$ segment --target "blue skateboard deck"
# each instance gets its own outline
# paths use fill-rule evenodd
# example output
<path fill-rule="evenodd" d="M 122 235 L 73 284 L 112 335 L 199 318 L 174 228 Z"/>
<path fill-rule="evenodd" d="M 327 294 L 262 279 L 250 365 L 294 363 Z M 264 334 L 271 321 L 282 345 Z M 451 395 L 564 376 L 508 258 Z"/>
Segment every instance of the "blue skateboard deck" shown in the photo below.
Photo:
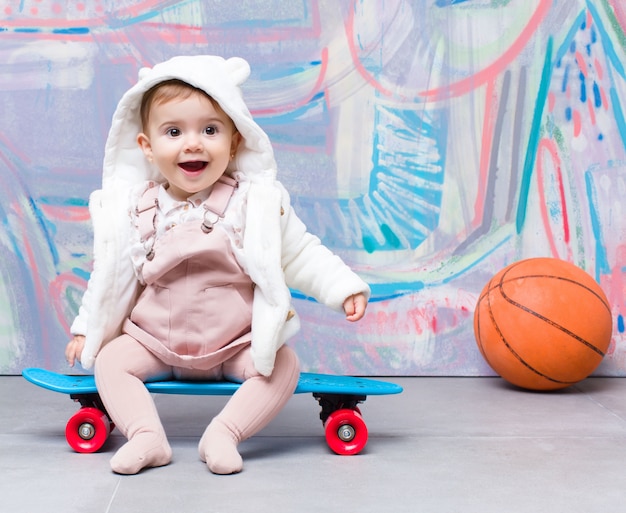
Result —
<path fill-rule="evenodd" d="M 310 373 L 301 373 L 295 394 L 311 393 L 321 406 L 320 418 L 324 424 L 326 440 L 331 449 L 338 454 L 346 455 L 359 453 L 367 443 L 368 432 L 357 405 L 365 401 L 367 395 L 387 395 L 401 393 L 403 389 L 399 385 L 389 382 L 373 379 Z M 81 408 L 68 422 L 66 429 L 66 438 L 71 447 L 78 452 L 94 452 L 100 449 L 108 437 L 113 425 L 99 397 L 93 375 L 71 375 L 61 374 L 38 368 L 26 368 L 22 373 L 24 378 L 35 385 L 54 392 L 66 394 L 81 404 Z M 234 394 L 240 387 L 239 383 L 223 381 L 216 382 L 171 380 L 150 382 L 146 383 L 146 387 L 151 393 L 189 395 L 225 396 Z"/>

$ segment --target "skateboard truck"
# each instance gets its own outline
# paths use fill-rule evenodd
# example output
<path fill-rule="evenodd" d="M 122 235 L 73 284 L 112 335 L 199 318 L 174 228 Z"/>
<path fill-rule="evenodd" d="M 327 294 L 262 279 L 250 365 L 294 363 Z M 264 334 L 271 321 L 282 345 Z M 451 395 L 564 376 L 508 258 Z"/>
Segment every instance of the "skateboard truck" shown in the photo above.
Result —
<path fill-rule="evenodd" d="M 349 409 L 359 411 L 358 406 L 357 405 L 362 403 L 366 400 L 366 396 L 338 394 L 330 394 L 314 393 L 313 396 L 318 402 L 322 409 L 320 413 L 320 420 L 325 424 L 329 416 L 334 412 L 341 409 Z"/>
<path fill-rule="evenodd" d="M 317 400 L 321 407 L 320 418 L 324 426 L 326 441 L 331 450 L 340 455 L 352 455 L 357 454 L 365 447 L 368 437 L 367 427 L 361 415 L 358 405 L 366 400 L 366 395 L 340 394 L 312 393 L 313 397 Z"/>
<path fill-rule="evenodd" d="M 80 403 L 81 408 L 91 407 L 101 409 L 104 413 L 105 409 L 98 393 L 94 393 L 92 394 L 70 394 L 70 398 L 74 401 Z"/>

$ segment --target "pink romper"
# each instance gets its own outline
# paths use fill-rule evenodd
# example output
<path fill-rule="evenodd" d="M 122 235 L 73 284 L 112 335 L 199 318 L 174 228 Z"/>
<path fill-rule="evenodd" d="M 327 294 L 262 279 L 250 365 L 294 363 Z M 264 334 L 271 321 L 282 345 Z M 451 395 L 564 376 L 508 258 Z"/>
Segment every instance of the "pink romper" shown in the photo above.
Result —
<path fill-rule="evenodd" d="M 186 369 L 209 370 L 225 362 L 250 344 L 253 294 L 253 282 L 236 261 L 228 234 L 208 221 L 202 223 L 196 220 L 174 226 L 156 240 L 152 248 L 147 248 L 147 259 L 143 267 L 143 277 L 146 285 L 128 319 L 124 322 L 123 331 L 141 343 L 167 365 Z M 155 184 L 144 193 L 138 206 L 139 229 L 142 242 L 155 235 L 155 220 L 159 185 Z M 224 175 L 214 186 L 203 207 L 221 220 L 238 182 Z"/>

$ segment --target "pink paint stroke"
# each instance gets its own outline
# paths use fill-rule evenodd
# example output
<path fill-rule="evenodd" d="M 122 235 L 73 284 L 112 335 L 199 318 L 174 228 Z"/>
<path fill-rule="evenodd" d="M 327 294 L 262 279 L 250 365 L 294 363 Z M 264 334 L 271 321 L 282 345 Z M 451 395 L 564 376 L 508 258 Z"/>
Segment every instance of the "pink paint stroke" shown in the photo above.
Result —
<path fill-rule="evenodd" d="M 477 191 L 476 200 L 474 210 L 474 218 L 471 223 L 473 228 L 477 227 L 481 223 L 484 212 L 485 200 L 484 194 L 479 193 L 487 190 L 487 184 L 493 138 L 493 135 L 499 102 L 495 92 L 495 84 L 493 80 L 487 83 L 485 95 L 485 110 L 483 122 L 479 168 L 479 181 Z"/>
<path fill-rule="evenodd" d="M 555 177 L 557 181 L 562 217 L 562 225 L 563 239 L 567 248 L 567 252 L 566 259 L 570 259 L 571 255 L 569 223 L 563 178 L 560 159 L 558 155 L 558 150 L 555 142 L 551 139 L 543 138 L 539 143 L 537 151 L 537 177 L 539 196 L 540 196 L 539 203 L 540 211 L 543 223 L 548 236 L 551 253 L 555 258 L 563 258 L 556 247 L 555 236 L 550 220 L 547 203 L 546 192 L 544 184 L 546 179 L 543 159 L 541 158 L 543 153 L 547 152 L 550 157 L 552 166 L 555 172 Z"/>
<path fill-rule="evenodd" d="M 66 313 L 64 307 L 63 299 L 65 295 L 65 291 L 71 286 L 72 286 L 80 290 L 85 290 L 87 285 L 86 281 L 71 273 L 67 272 L 59 275 L 49 284 L 49 298 L 56 313 L 57 318 L 65 331 L 69 338 L 70 332 L 70 325 L 66 318 Z"/>
<path fill-rule="evenodd" d="M 497 59 L 483 70 L 446 86 L 419 92 L 414 100 L 421 97 L 431 100 L 438 100 L 460 96 L 473 90 L 499 75 L 523 50 L 546 17 L 550 9 L 554 4 L 553 0 L 541 0 L 535 11 L 518 37 L 508 49 Z M 396 96 L 404 100 L 410 100 L 403 95 L 397 95 L 391 90 L 383 86 L 365 67 L 361 62 L 359 58 L 355 40 L 354 23 L 357 0 L 355 0 L 354 7 L 350 9 L 346 25 L 346 32 L 349 48 L 355 68 L 367 82 L 381 94 L 389 97 Z"/>

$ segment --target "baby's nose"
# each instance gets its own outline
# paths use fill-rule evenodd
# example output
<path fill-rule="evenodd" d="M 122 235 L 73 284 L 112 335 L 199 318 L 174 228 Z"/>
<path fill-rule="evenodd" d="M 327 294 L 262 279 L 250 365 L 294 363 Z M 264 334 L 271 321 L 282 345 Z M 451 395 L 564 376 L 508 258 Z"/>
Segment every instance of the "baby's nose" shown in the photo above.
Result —
<path fill-rule="evenodd" d="M 197 151 L 201 149 L 202 147 L 200 139 L 196 134 L 188 134 L 185 140 L 185 150 L 188 151 Z"/>

